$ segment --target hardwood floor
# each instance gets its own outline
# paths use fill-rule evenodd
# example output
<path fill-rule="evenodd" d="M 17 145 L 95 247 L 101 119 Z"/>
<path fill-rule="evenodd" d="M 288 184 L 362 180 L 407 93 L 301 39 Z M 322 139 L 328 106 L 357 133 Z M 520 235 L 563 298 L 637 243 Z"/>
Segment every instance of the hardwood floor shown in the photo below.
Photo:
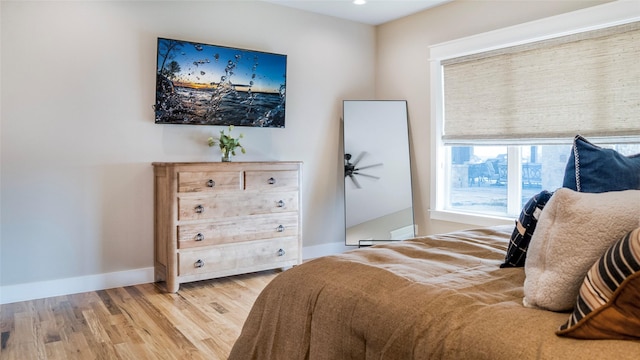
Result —
<path fill-rule="evenodd" d="M 0 359 L 4 360 L 15 359 L 191 359 L 226 359 L 259 292 L 278 274 L 279 270 L 269 271 L 184 284 L 176 294 L 164 293 L 163 283 L 157 284 L 153 283 L 0 305 L 1 335 Z"/>

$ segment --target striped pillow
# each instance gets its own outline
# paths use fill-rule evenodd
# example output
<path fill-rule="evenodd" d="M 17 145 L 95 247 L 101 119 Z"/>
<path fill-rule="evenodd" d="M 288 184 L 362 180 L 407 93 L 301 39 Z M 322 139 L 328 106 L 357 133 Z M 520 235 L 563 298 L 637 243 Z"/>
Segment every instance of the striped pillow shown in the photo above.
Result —
<path fill-rule="evenodd" d="M 584 280 L 580 290 L 574 310 L 567 322 L 558 329 L 556 335 L 585 339 L 627 339 L 636 340 L 640 339 L 640 228 L 636 228 L 610 247 L 602 257 L 592 266 Z"/>

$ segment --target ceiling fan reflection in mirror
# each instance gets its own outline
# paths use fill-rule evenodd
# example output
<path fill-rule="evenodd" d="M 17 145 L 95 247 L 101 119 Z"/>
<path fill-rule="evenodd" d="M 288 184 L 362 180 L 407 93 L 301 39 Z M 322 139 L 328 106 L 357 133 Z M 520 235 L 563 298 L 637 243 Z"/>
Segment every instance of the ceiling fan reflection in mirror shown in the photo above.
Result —
<path fill-rule="evenodd" d="M 347 153 L 344 155 L 345 161 L 345 178 L 349 177 L 357 188 L 360 190 L 361 186 L 356 177 L 356 175 L 376 179 L 380 179 L 380 177 L 372 175 L 361 173 L 360 171 L 364 169 L 376 167 L 384 165 L 381 163 L 357 167 L 359 163 L 366 154 L 366 152 L 361 152 L 353 162 L 354 163 L 350 162 L 352 155 Z"/>

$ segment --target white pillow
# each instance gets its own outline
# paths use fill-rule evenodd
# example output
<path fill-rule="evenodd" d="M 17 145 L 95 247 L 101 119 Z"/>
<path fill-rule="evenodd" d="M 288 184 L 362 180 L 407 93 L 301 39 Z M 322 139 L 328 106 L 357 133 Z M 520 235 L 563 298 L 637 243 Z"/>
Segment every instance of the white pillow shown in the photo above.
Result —
<path fill-rule="evenodd" d="M 563 311 L 572 309 L 583 279 L 590 268 L 611 245 L 630 231 L 640 226 L 640 190 L 630 190 L 600 193 L 582 193 L 566 188 L 561 188 L 556 191 L 544 208 L 532 237 L 525 264 L 524 305 L 528 307 L 536 307 L 554 311 Z"/>

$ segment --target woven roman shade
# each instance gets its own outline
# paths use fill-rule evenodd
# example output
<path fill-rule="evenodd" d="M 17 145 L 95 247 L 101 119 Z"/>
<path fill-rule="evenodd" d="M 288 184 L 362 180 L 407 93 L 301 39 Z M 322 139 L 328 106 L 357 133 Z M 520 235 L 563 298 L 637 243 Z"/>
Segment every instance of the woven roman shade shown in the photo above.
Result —
<path fill-rule="evenodd" d="M 446 60 L 442 60 L 444 83 L 444 142 L 451 144 L 490 140 L 506 143 L 525 140 L 571 139 L 577 134 L 596 137 L 640 136 L 640 21 L 625 24 Z"/>

